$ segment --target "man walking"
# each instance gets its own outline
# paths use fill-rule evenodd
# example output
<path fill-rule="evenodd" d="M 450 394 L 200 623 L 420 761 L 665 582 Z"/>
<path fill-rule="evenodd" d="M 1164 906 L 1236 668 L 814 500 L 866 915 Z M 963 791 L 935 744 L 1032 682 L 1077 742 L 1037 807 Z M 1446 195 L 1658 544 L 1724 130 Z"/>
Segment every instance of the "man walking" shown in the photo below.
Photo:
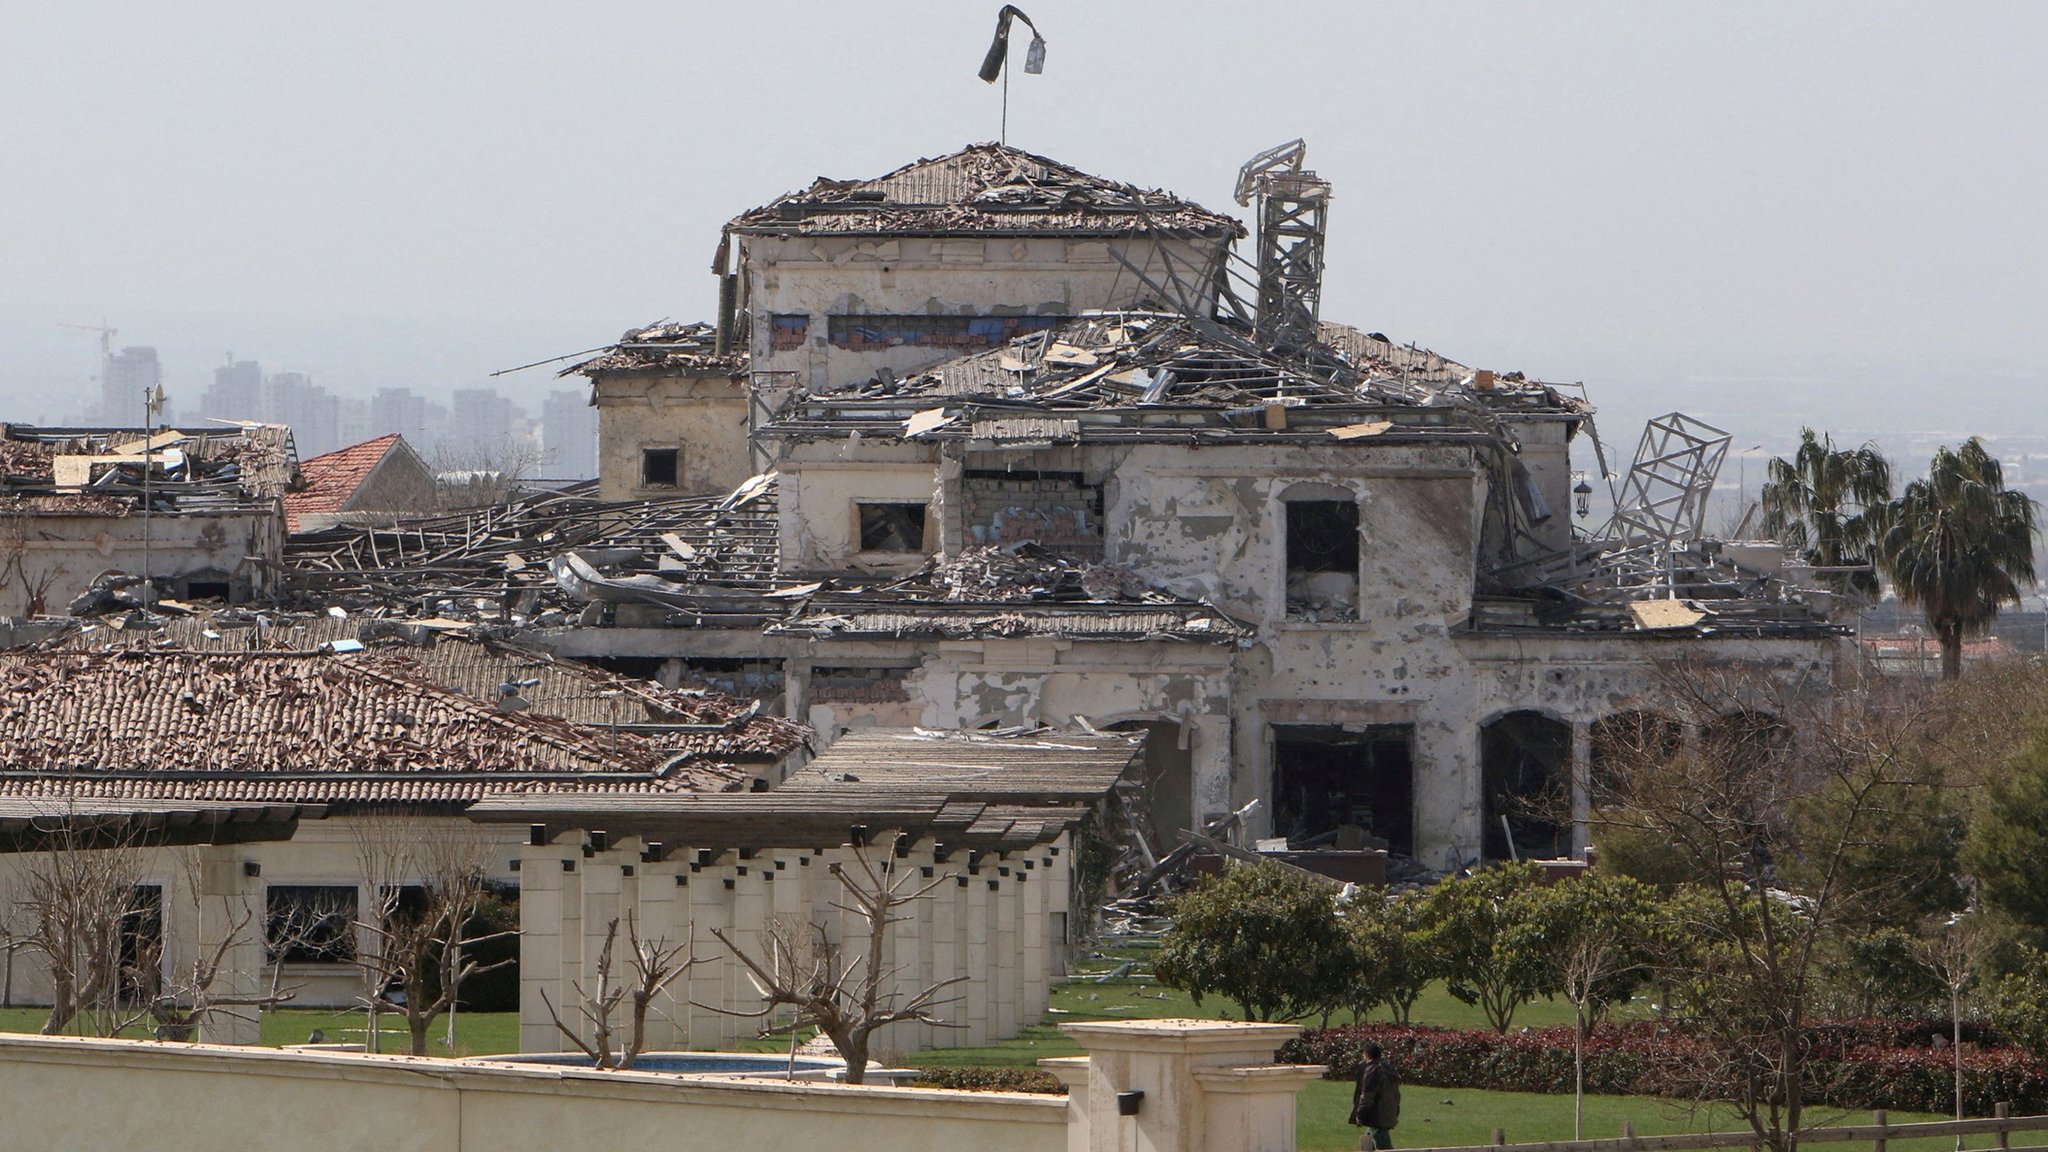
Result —
<path fill-rule="evenodd" d="M 1365 1152 L 1392 1149 L 1390 1131 L 1398 1122 L 1400 1098 L 1398 1077 L 1393 1067 L 1384 1059 L 1382 1048 L 1377 1044 L 1368 1044 L 1365 1050 L 1366 1060 L 1356 1085 L 1349 1124 L 1369 1129 L 1359 1145 Z"/>

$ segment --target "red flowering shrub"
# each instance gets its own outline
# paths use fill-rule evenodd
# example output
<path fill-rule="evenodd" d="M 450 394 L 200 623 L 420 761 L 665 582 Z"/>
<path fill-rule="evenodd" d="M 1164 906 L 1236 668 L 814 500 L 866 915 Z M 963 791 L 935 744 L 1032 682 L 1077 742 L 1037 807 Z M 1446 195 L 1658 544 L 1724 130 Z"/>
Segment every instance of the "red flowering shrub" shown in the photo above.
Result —
<path fill-rule="evenodd" d="M 1364 1025 L 1307 1032 L 1280 1049 L 1281 1061 L 1329 1065 L 1329 1079 L 1355 1079 L 1366 1042 L 1378 1042 L 1409 1082 L 1446 1087 L 1472 1087 L 1540 1093 L 1570 1093 L 1573 1083 L 1572 1029 L 1561 1027 L 1510 1034 L 1397 1025 Z M 1813 1028 L 1808 1069 L 1809 1103 L 1859 1110 L 1878 1108 L 1946 1113 L 1953 1105 L 1953 1064 L 1949 1049 L 1929 1047 L 1927 1026 L 1873 1022 L 1834 1022 Z M 1700 1068 L 1712 1065 L 1699 1039 L 1649 1021 L 1597 1027 L 1585 1045 L 1587 1091 L 1600 1094 L 1688 1097 L 1700 1092 Z M 1966 1040 L 1963 1050 L 1966 1108 L 1987 1115 L 1995 1102 L 2008 1102 L 2020 1113 L 2048 1111 L 2048 1065 L 2012 1047 L 1987 1047 Z"/>

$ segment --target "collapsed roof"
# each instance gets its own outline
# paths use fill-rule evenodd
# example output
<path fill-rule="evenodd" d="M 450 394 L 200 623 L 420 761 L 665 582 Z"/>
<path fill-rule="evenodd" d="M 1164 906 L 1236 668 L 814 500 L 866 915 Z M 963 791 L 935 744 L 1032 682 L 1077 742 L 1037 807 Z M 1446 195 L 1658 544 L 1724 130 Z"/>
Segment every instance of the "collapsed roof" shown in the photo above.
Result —
<path fill-rule="evenodd" d="M 0 510 L 29 515 L 125 515 L 139 511 L 146 495 L 153 513 L 262 509 L 296 484 L 298 465 L 289 427 L 250 423 L 223 427 L 163 429 L 150 434 L 131 428 L 41 428 L 25 425 L 0 425 Z"/>
<path fill-rule="evenodd" d="M 886 374 L 856 385 L 799 397 L 762 429 L 763 436 L 802 439 L 862 434 L 1003 444 L 1076 442 L 1080 440 L 1294 438 L 1318 441 L 1489 433 L 1494 412 L 1547 413 L 1575 424 L 1590 413 L 1589 405 L 1519 375 L 1480 373 L 1425 349 L 1394 344 L 1383 336 L 1329 323 L 1311 356 L 1282 356 L 1255 343 L 1250 332 L 1223 321 L 1200 321 L 1175 313 L 1120 311 L 1092 314 L 900 380 Z"/>
<path fill-rule="evenodd" d="M 716 329 L 710 324 L 662 322 L 626 331 L 617 342 L 592 357 L 558 371 L 557 376 L 687 375 L 691 376 L 742 377 L 747 371 L 748 357 L 743 351 L 724 353 L 718 351 Z"/>
<path fill-rule="evenodd" d="M 1120 236 L 1156 231 L 1232 239 L 1246 234 L 1240 222 L 1167 192 L 1106 180 L 1054 160 L 998 143 L 980 143 L 943 156 L 921 160 L 865 181 L 818 178 L 809 188 L 787 194 L 734 218 L 728 230 L 745 235 L 946 235 L 972 233 L 1007 236 L 1080 235 Z"/>

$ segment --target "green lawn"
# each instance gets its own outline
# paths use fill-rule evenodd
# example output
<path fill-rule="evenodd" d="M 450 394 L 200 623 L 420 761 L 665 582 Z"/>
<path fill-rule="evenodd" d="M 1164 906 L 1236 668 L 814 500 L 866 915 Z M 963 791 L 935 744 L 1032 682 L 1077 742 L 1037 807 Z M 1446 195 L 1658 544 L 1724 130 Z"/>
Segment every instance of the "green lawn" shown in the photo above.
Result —
<path fill-rule="evenodd" d="M 1055 986 L 1048 1020 L 1001 1044 L 932 1050 L 907 1057 L 909 1065 L 1029 1066 L 1039 1058 L 1080 1055 L 1081 1049 L 1057 1029 L 1061 1022 L 1188 1016 L 1202 1018 L 1236 1015 L 1236 1005 L 1212 999 L 1198 1006 L 1186 994 L 1131 977 L 1149 972 L 1149 951 L 1130 947 L 1076 966 L 1081 975 Z M 1565 1140 L 1573 1138 L 1573 1097 L 1408 1085 L 1403 1090 L 1402 1122 L 1393 1134 L 1398 1148 L 1488 1144 L 1497 1126 L 1514 1142 Z M 1587 1138 L 1621 1136 L 1624 1123 L 1632 1123 L 1638 1135 L 1733 1129 L 1742 1126 L 1728 1111 L 1645 1097 L 1588 1096 L 1584 1132 Z M 1350 1106 L 1350 1084 L 1319 1081 L 1302 1091 L 1298 1113 L 1299 1147 L 1305 1152 L 1338 1152 L 1358 1147 L 1360 1132 L 1344 1122 Z M 1486 1027 L 1482 1013 L 1454 999 L 1440 985 L 1431 987 L 1413 1008 L 1414 1023 L 1462 1028 Z M 1538 1000 L 1516 1013 L 1514 1027 L 1570 1024 L 1569 1005 Z M 1907 1144 L 1926 1144 L 1909 1152 L 1946 1152 L 1950 1145 L 1940 1141 L 1891 1142 L 1889 1152 L 1908 1152 Z M 1865 1123 L 1868 1116 L 1845 1117 L 1833 1111 L 1814 1114 L 1815 1123 Z M 1097 978 L 1129 961 L 1129 974 L 1105 981 Z M 1944 1119 L 1938 1116 L 1893 1114 L 1894 1122 Z M 1332 1023 L 1351 1023 L 1348 1013 L 1333 1018 Z"/>
<path fill-rule="evenodd" d="M 365 1014 L 358 1010 L 282 1009 L 263 1014 L 262 1036 L 264 1044 L 276 1046 L 306 1043 L 315 1029 L 323 1031 L 328 1042 L 361 1042 L 366 1025 Z M 437 1021 L 430 1035 L 430 1053 L 436 1055 L 480 1055 L 518 1050 L 518 1020 L 516 1012 L 462 1013 L 457 1018 L 456 1050 L 452 1053 L 445 1044 L 446 1021 Z M 0 1009 L 0 1031 L 38 1032 L 47 1016 L 46 1009 Z M 383 1052 L 406 1052 L 409 1043 L 401 1020 L 387 1016 L 379 1022 L 384 1036 Z M 131 1029 L 126 1035 L 145 1039 L 148 1033 L 143 1029 Z"/>

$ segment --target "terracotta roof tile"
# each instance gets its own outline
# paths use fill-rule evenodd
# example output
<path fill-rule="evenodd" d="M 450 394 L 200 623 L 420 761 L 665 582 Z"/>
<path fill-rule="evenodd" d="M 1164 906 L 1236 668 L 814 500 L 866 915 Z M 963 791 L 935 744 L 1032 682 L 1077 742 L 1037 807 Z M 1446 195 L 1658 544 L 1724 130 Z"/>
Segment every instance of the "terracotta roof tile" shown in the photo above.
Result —
<path fill-rule="evenodd" d="M 305 460 L 299 465 L 304 487 L 283 496 L 289 531 L 298 532 L 300 517 L 344 511 L 352 497 L 403 437 L 392 433 Z"/>
<path fill-rule="evenodd" d="M 104 795 L 314 802 L 461 801 L 539 786 L 718 791 L 750 780 L 753 771 L 718 761 L 707 751 L 677 757 L 672 745 L 632 731 L 603 731 L 555 717 L 502 711 L 483 701 L 425 681 L 406 663 L 359 655 L 115 651 L 23 654 L 0 659 L 0 794 L 24 794 L 62 785 Z"/>

